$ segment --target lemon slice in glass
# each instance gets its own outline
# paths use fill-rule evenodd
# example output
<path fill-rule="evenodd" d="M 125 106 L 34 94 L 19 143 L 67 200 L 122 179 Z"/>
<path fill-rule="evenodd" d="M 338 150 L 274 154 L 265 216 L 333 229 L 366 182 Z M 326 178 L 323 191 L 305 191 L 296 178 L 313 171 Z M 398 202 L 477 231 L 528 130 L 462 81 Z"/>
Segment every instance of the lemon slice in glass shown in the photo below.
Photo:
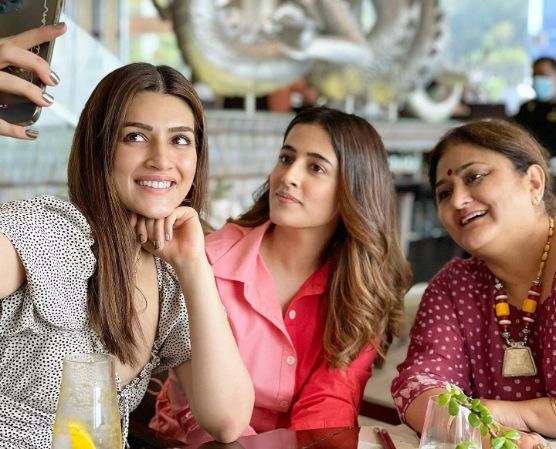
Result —
<path fill-rule="evenodd" d="M 72 445 L 72 449 L 95 449 L 95 446 L 89 434 L 84 426 L 80 422 L 73 420 L 71 420 L 67 423 Z"/>

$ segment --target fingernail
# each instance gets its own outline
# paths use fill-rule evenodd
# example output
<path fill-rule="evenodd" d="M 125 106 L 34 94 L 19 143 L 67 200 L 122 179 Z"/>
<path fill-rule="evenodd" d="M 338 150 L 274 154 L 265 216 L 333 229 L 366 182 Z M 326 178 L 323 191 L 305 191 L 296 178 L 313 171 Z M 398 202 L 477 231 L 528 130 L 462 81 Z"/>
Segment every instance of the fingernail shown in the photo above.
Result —
<path fill-rule="evenodd" d="M 53 85 L 58 85 L 60 81 L 60 77 L 53 71 L 51 71 L 50 76 L 51 81 L 55 84 Z"/>
<path fill-rule="evenodd" d="M 156 240 L 155 239 L 152 243 L 155 250 L 158 250 L 160 247 L 160 241 Z"/>
<path fill-rule="evenodd" d="M 142 244 L 143 243 L 145 242 L 145 236 L 142 234 L 138 234 L 136 237 L 136 241 Z"/>
<path fill-rule="evenodd" d="M 165 235 L 165 239 L 166 241 L 170 241 L 171 238 L 169 233 L 166 233 Z"/>
<path fill-rule="evenodd" d="M 30 138 L 35 139 L 38 137 L 39 133 L 40 132 L 36 129 L 32 128 L 27 128 L 25 131 L 26 136 Z"/>
<path fill-rule="evenodd" d="M 53 104 L 54 100 L 54 97 L 48 93 L 47 92 L 43 92 L 41 96 L 49 105 Z"/>
<path fill-rule="evenodd" d="M 54 24 L 53 23 L 53 27 L 57 29 L 63 28 L 65 26 L 65 22 L 58 22 Z"/>

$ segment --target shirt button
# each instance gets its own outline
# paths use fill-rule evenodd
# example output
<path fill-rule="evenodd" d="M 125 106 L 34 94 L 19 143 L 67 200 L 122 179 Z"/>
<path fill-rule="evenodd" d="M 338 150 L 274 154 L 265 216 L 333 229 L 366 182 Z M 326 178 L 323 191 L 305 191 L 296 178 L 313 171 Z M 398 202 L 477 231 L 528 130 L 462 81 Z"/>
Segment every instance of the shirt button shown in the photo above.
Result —
<path fill-rule="evenodd" d="M 288 315 L 291 320 L 293 320 L 296 316 L 296 311 L 294 310 L 290 310 Z"/>
<path fill-rule="evenodd" d="M 289 366 L 290 365 L 296 364 L 295 363 L 296 360 L 294 356 L 289 356 L 286 358 L 286 362 Z"/>
<path fill-rule="evenodd" d="M 282 400 L 284 401 L 281 401 L 279 405 L 281 406 L 279 407 L 286 408 L 287 408 L 289 404 L 288 401 Z"/>

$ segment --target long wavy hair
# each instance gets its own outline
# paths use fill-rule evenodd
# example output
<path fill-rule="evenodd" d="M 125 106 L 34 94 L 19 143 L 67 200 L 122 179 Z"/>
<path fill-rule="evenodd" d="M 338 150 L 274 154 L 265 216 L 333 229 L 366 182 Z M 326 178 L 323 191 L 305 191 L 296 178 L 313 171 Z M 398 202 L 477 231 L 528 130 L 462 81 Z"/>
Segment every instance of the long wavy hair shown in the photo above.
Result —
<path fill-rule="evenodd" d="M 383 355 L 386 349 L 381 344 L 391 335 L 397 335 L 403 318 L 403 298 L 412 281 L 410 268 L 400 249 L 398 234 L 396 199 L 392 177 L 389 170 L 386 152 L 381 139 L 374 128 L 365 120 L 355 115 L 324 107 L 304 109 L 288 124 L 283 141 L 297 124 L 316 124 L 328 133 L 338 161 L 339 172 L 337 197 L 340 218 L 334 235 L 328 245 L 327 254 L 330 265 L 330 276 L 327 292 L 329 304 L 323 339 L 323 346 L 329 366 L 336 368 L 348 366 L 367 345 L 372 345 Z M 257 226 L 269 220 L 269 180 L 256 191 L 254 205 L 238 219 L 229 221 L 248 228 Z"/>
<path fill-rule="evenodd" d="M 556 214 L 556 199 L 552 191 L 553 181 L 548 165 L 549 153 L 533 136 L 519 125 L 503 120 L 477 120 L 455 128 L 447 132 L 435 146 L 429 157 L 429 183 L 434 193 L 436 184 L 438 163 L 447 150 L 457 145 L 466 144 L 477 146 L 497 153 L 505 157 L 510 161 L 517 173 L 524 175 L 529 167 L 535 164 L 540 166 L 545 176 L 545 187 L 543 198 L 547 212 L 551 215 Z"/>
<path fill-rule="evenodd" d="M 137 94 L 145 91 L 171 95 L 181 99 L 192 110 L 195 123 L 194 129 L 197 157 L 196 171 L 192 187 L 184 201 L 204 216 L 207 182 L 207 141 L 202 104 L 190 81 L 177 71 L 167 66 L 155 66 L 144 63 L 134 63 L 122 67 L 110 73 L 98 84 L 85 105 L 76 128 L 69 159 L 68 170 L 69 197 L 86 218 L 91 228 L 94 243 L 93 250 L 97 261 L 94 273 L 89 281 L 88 296 L 88 311 L 91 324 L 107 349 L 125 363 L 135 363 L 137 343 L 134 331 L 139 329 L 137 316 L 133 303 L 135 286 L 134 257 L 136 248 L 135 237 L 129 223 L 129 213 L 118 197 L 113 176 L 114 155 L 129 105 Z"/>

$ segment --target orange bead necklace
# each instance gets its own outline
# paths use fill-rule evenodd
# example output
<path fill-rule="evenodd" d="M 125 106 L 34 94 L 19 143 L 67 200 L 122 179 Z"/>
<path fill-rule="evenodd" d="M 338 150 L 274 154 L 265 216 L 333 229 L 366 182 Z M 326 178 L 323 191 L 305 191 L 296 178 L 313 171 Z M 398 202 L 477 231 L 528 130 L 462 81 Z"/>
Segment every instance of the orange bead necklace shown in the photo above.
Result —
<path fill-rule="evenodd" d="M 524 326 L 521 332 L 523 335 L 522 341 L 515 341 L 511 338 L 509 327 L 511 325 L 509 304 L 507 300 L 508 296 L 501 281 L 495 277 L 495 311 L 500 331 L 500 334 L 506 343 L 502 371 L 503 377 L 534 376 L 538 372 L 530 349 L 527 345 L 527 341 L 531 331 L 529 327 L 535 320 L 536 313 L 542 290 L 542 278 L 545 266 L 549 256 L 551 240 L 554 229 L 554 221 L 552 217 L 549 217 L 549 226 L 547 240 L 542 253 L 536 278 L 531 282 L 531 286 L 528 292 L 528 296 L 523 300 L 521 308 L 522 314 L 522 319 Z"/>

